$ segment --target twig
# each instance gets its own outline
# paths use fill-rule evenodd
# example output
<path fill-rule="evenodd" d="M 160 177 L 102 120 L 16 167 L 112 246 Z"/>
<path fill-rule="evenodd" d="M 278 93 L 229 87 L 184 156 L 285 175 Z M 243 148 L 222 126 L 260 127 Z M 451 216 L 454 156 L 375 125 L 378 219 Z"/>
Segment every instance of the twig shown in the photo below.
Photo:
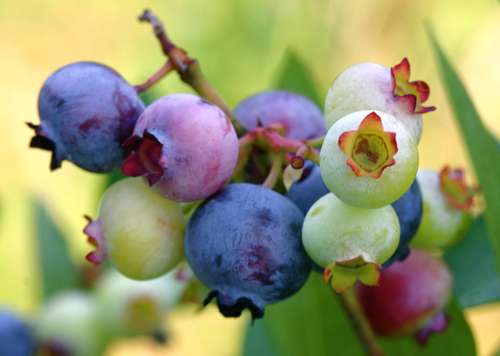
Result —
<path fill-rule="evenodd" d="M 174 69 L 172 62 L 169 59 L 160 70 L 159 70 L 150 78 L 144 83 L 140 85 L 136 85 L 135 88 L 138 93 L 144 92 L 150 88 Z"/>
<path fill-rule="evenodd" d="M 265 188 L 273 189 L 275 185 L 282 173 L 283 155 L 283 153 L 272 153 L 271 155 L 272 165 L 268 175 L 266 179 L 262 184 L 262 186 L 267 187 Z"/>
<path fill-rule="evenodd" d="M 348 290 L 341 293 L 338 293 L 332 290 L 339 299 L 350 321 L 368 356 L 383 356 L 385 355 L 382 348 L 379 343 L 368 320 L 367 320 L 356 296 L 351 288 Z"/>
<path fill-rule="evenodd" d="M 187 52 L 173 44 L 169 39 L 162 23 L 151 11 L 145 10 L 143 14 L 139 16 L 139 20 L 150 23 L 153 27 L 155 35 L 160 43 L 163 53 L 169 58 L 174 68 L 179 74 L 182 81 L 189 85 L 202 97 L 217 105 L 228 116 L 236 130 L 238 136 L 242 136 L 246 131 L 237 120 L 230 108 L 225 103 L 219 95 L 215 91 L 204 76 L 202 72 L 198 61 L 189 57 Z"/>

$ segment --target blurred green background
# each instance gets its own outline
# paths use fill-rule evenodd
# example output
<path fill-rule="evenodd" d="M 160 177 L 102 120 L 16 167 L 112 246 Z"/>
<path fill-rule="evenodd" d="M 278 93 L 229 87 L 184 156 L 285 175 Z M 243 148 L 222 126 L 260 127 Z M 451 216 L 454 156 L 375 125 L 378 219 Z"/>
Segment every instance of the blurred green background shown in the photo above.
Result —
<path fill-rule="evenodd" d="M 0 165 L 3 169 L 0 178 L 0 304 L 11 306 L 28 316 L 34 315 L 42 300 L 40 265 L 34 220 L 34 200 L 41 201 L 66 238 L 75 264 L 85 265 L 84 257 L 91 249 L 82 231 L 85 225 L 84 214 L 95 217 L 104 181 L 103 176 L 87 173 L 64 161 L 62 169 L 51 173 L 48 168 L 50 158 L 48 152 L 27 148 L 32 133 L 23 122 L 38 123 L 37 96 L 43 81 L 58 68 L 72 62 L 85 60 L 100 62 L 114 68 L 133 84 L 142 83 L 163 64 L 164 58 L 149 25 L 138 23 L 136 17 L 147 7 L 162 19 L 172 40 L 200 62 L 206 76 L 231 108 L 250 94 L 266 89 L 276 79 L 285 51 L 292 48 L 311 70 L 319 93 L 324 96 L 332 80 L 346 67 L 357 62 L 375 62 L 391 67 L 407 56 L 411 65 L 411 80 L 425 80 L 432 90 L 427 105 L 437 107 L 436 111 L 424 115 L 424 130 L 420 146 L 420 166 L 438 168 L 447 163 L 454 168 L 467 166 L 467 179 L 475 180 L 438 74 L 434 55 L 424 24 L 432 25 L 444 50 L 459 72 L 485 123 L 496 136 L 500 137 L 499 93 L 500 73 L 500 2 L 491 0 L 426 0 L 418 1 L 396 0 L 253 0 L 107 0 L 29 0 L 14 1 L 0 0 L 0 103 L 2 128 L 0 132 Z M 209 309 L 196 315 L 193 308 L 172 315 L 172 327 L 179 335 L 167 354 L 204 355 L 235 355 L 243 338 L 242 331 L 247 320 L 228 320 Z M 500 315 L 498 305 L 466 311 L 477 338 L 480 356 L 489 354 L 500 340 Z M 192 92 L 174 73 L 152 89 L 152 96 L 157 97 L 176 92 Z M 153 346 L 145 347 L 139 340 L 136 348 L 145 354 L 157 354 Z M 125 354 L 133 349 L 117 345 L 109 355 Z"/>

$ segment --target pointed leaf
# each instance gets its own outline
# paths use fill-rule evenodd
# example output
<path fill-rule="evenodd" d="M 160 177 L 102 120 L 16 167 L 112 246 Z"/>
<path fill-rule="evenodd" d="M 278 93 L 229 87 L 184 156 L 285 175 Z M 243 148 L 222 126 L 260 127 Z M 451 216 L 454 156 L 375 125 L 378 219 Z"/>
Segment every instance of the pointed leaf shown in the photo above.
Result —
<path fill-rule="evenodd" d="M 317 104 L 321 108 L 323 108 L 324 100 L 318 93 L 312 73 L 295 51 L 289 48 L 285 53 L 284 57 L 281 62 L 279 73 L 276 80 L 273 81 L 272 87 L 280 89 L 289 90 L 303 95 L 307 97 Z"/>
<path fill-rule="evenodd" d="M 497 148 L 489 133 L 485 128 L 464 86 L 441 49 L 432 31 L 429 30 L 432 42 L 437 55 L 437 60 L 445 88 L 471 158 L 483 193 L 486 206 L 484 217 L 494 251 L 498 271 L 500 272 L 500 219 L 497 219 L 500 215 L 500 152 Z"/>
<path fill-rule="evenodd" d="M 295 296 L 274 305 L 267 306 L 264 318 L 256 321 L 254 326 L 249 326 L 245 349 L 245 356 L 254 356 L 259 355 L 255 348 L 259 343 L 265 343 L 261 338 L 266 333 L 265 347 L 268 353 L 277 356 L 312 356 L 335 355 L 364 356 L 364 351 L 342 308 L 338 299 L 328 284 L 324 284 L 320 274 L 313 273 L 306 284 Z M 453 299 L 446 310 L 451 319 L 448 330 L 441 334 L 435 334 L 430 337 L 426 347 L 421 347 L 412 337 L 393 339 L 380 339 L 387 356 L 414 355 L 452 355 L 475 356 L 475 347 L 471 332 L 457 303 Z"/>
<path fill-rule="evenodd" d="M 463 240 L 456 246 L 446 252 L 444 258 L 451 270 L 454 278 L 454 292 L 457 299 L 461 306 L 465 308 L 483 304 L 500 300 L 500 278 L 496 270 L 495 259 L 483 217 L 481 216 L 472 223 L 469 231 Z"/>
<path fill-rule="evenodd" d="M 58 292 L 67 289 L 78 288 L 80 283 L 80 277 L 77 269 L 68 256 L 67 246 L 65 240 L 52 221 L 46 210 L 40 202 L 35 202 L 36 218 L 35 223 L 40 252 L 40 259 L 42 271 L 43 287 L 44 298 Z"/>

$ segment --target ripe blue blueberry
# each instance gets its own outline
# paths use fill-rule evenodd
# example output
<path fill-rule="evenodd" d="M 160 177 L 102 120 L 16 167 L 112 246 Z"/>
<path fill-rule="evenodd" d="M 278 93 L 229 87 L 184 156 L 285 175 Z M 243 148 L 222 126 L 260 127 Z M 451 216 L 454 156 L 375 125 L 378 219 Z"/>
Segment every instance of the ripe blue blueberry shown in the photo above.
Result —
<path fill-rule="evenodd" d="M 423 208 L 421 192 L 417 180 L 415 179 L 408 191 L 400 198 L 391 204 L 397 215 L 400 225 L 400 242 L 395 252 L 388 261 L 383 264 L 383 268 L 390 266 L 393 262 L 397 260 L 401 261 L 407 257 L 410 252 L 408 246 L 411 240 L 415 235 L 422 219 Z"/>
<path fill-rule="evenodd" d="M 40 92 L 38 102 L 38 109 L 41 125 L 27 124 L 37 133 L 31 140 L 30 146 L 52 151 L 52 157 L 50 167 L 53 170 L 60 167 L 62 160 L 69 160 L 79 167 L 91 172 L 101 173 L 110 172 L 120 167 L 123 162 L 125 151 L 121 144 L 131 136 L 136 120 L 144 109 L 144 105 L 138 96 L 134 87 L 130 85 L 116 72 L 107 66 L 90 62 L 78 62 L 63 67 L 55 72 L 45 81 Z"/>
<path fill-rule="evenodd" d="M 286 195 L 289 199 L 297 205 L 304 215 L 306 215 L 309 209 L 319 198 L 331 192 L 330 191 L 324 182 L 321 175 L 320 167 L 313 162 L 307 161 L 304 166 L 304 170 L 300 179 L 294 183 L 292 185 Z"/>
<path fill-rule="evenodd" d="M 245 99 L 235 108 L 234 112 L 236 116 L 241 123 L 247 130 L 251 130 L 259 126 L 268 126 L 272 124 L 279 123 L 283 125 L 285 130 L 285 136 L 292 139 L 306 140 L 312 139 L 326 135 L 327 131 L 324 122 L 322 113 L 315 103 L 306 97 L 297 93 L 283 90 L 271 90 L 258 93 Z"/>
<path fill-rule="evenodd" d="M 29 326 L 17 316 L 10 311 L 5 309 L 0 309 L 0 356 L 30 356 L 34 354 L 35 348 L 35 344 L 31 330 Z"/>
<path fill-rule="evenodd" d="M 187 260 L 197 277 L 212 290 L 203 303 L 207 304 L 215 297 L 220 311 L 226 317 L 238 317 L 246 307 L 250 310 L 253 319 L 260 318 L 264 315 L 264 306 L 288 298 L 300 289 L 306 281 L 311 271 L 311 261 L 304 250 L 301 239 L 303 215 L 297 207 L 287 198 L 272 190 L 256 185 L 241 183 L 226 186 L 199 206 L 189 221 L 185 235 L 185 252 Z"/>

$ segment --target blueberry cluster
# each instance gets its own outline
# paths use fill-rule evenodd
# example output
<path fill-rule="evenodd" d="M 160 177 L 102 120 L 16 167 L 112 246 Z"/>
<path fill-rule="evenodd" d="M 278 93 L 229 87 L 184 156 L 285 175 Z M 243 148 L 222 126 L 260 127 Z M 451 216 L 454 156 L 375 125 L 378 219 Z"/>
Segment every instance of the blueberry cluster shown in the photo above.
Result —
<path fill-rule="evenodd" d="M 385 283 L 392 290 L 404 282 L 383 282 L 392 278 L 389 272 L 413 263 L 411 258 L 400 264 L 410 253 L 408 246 L 415 235 L 415 245 L 427 248 L 446 248 L 459 240 L 470 223 L 473 190 L 464 188 L 462 173 L 445 168 L 440 174 L 417 173 L 419 160 L 417 144 L 420 139 L 422 126 L 421 114 L 435 109 L 422 106 L 430 92 L 425 82 L 409 82 L 409 62 L 405 59 L 391 69 L 369 62 L 348 67 L 333 83 L 326 98 L 324 116 L 316 105 L 304 96 L 287 91 L 275 90 L 260 93 L 243 100 L 232 113 L 224 106 L 193 94 L 174 94 L 163 97 L 145 108 L 137 94 L 142 88 L 131 86 L 113 70 L 100 64 L 85 62 L 70 64 L 53 73 L 43 85 L 39 98 L 40 125 L 28 124 L 36 132 L 29 146 L 52 150 L 51 169 L 57 169 L 65 159 L 90 172 L 106 173 L 120 168 L 127 178 L 112 185 L 102 197 L 98 218 L 89 222 L 84 231 L 95 250 L 86 256 L 94 265 L 107 261 L 128 278 L 153 281 L 171 271 L 185 258 L 197 278 L 210 289 L 204 300 L 204 306 L 214 299 L 223 316 L 238 317 L 248 308 L 253 319 L 264 317 L 265 305 L 279 302 L 295 294 L 305 284 L 314 265 L 337 292 L 347 291 L 358 279 L 369 287 Z M 134 335 L 134 327 L 154 328 L 161 297 L 155 294 L 136 301 L 126 320 L 114 321 L 107 327 L 118 335 Z M 109 285 L 102 284 L 98 299 L 108 304 L 107 319 L 118 320 L 123 313 L 120 305 L 111 305 L 116 290 L 125 290 L 127 282 L 114 282 L 110 279 Z M 383 296 L 378 299 L 369 297 L 370 288 L 359 287 L 358 292 L 368 313 L 390 303 Z M 84 302 L 81 325 L 87 325 L 89 338 L 96 337 L 93 325 L 99 317 L 90 303 Z M 425 311 L 427 320 L 437 316 L 449 296 L 448 286 L 426 298 L 436 298 L 433 309 Z M 59 302 L 48 315 L 64 315 L 63 302 Z M 445 229 L 439 222 L 444 214 L 449 217 Z M 420 318 L 412 314 L 411 323 L 421 326 Z M 70 303 L 88 297 L 69 296 Z M 443 271 L 443 279 L 451 286 L 449 275 Z M 143 311 L 153 319 L 140 319 Z M 388 336 L 397 334 L 380 327 Z"/>

